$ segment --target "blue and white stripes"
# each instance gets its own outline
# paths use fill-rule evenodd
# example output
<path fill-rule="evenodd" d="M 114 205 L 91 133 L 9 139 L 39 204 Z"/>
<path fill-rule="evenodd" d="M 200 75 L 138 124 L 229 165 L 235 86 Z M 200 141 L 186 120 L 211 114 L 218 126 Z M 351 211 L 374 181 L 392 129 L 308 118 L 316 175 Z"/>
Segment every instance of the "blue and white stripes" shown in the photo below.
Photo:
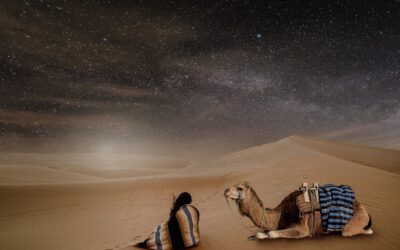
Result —
<path fill-rule="evenodd" d="M 338 186 L 332 184 L 328 184 L 323 186 L 319 187 L 319 198 L 321 210 L 321 214 L 322 224 L 326 232 L 327 231 L 341 231 L 343 228 L 353 216 L 353 203 L 355 199 L 355 195 L 351 187 L 346 185 L 342 185 Z"/>

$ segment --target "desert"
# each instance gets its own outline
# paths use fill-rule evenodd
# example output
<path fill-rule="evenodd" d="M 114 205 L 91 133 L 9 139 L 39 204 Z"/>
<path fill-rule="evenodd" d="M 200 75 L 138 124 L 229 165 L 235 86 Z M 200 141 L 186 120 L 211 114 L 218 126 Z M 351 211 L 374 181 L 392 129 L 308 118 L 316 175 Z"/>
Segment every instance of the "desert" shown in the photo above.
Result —
<path fill-rule="evenodd" d="M 0 193 L 2 204 L 0 211 L 0 249 L 134 249 L 129 245 L 148 236 L 155 225 L 167 219 L 173 195 L 185 190 L 193 195 L 193 204 L 200 210 L 201 218 L 200 224 L 201 242 L 197 249 L 333 249 L 339 247 L 343 249 L 396 249 L 400 247 L 399 183 L 400 152 L 395 150 L 325 141 L 309 137 L 291 136 L 275 142 L 250 148 L 222 156 L 204 163 L 179 159 L 110 154 L 111 155 L 59 154 L 48 155 L 1 153 L 0 176 L 1 180 Z M 345 238 L 335 235 L 295 240 L 284 239 L 256 241 L 248 241 L 247 237 L 258 231 L 248 219 L 241 218 L 247 229 L 239 223 L 239 215 L 233 202 L 230 210 L 223 196 L 224 188 L 243 180 L 249 181 L 256 190 L 266 206 L 273 207 L 287 194 L 297 188 L 301 182 L 317 180 L 321 183 L 335 183 L 352 185 L 359 200 L 366 206 L 372 217 L 375 234 Z"/>

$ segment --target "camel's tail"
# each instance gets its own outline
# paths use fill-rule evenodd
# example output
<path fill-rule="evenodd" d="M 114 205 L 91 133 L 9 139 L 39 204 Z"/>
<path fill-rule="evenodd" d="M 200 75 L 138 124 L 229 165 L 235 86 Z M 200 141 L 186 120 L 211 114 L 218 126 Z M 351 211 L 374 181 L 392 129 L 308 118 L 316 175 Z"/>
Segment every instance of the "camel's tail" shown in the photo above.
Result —
<path fill-rule="evenodd" d="M 369 214 L 369 218 L 368 225 L 363 229 L 366 230 L 367 230 L 371 228 L 372 224 L 372 220 L 370 215 Z"/>

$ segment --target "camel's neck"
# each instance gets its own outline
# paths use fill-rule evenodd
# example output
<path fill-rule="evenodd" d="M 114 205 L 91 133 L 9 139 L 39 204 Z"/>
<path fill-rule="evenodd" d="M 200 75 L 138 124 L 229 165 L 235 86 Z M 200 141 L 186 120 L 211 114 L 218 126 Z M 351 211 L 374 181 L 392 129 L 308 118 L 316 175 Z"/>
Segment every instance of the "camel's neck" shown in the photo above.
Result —
<path fill-rule="evenodd" d="M 260 200 L 253 190 L 252 190 L 250 197 L 247 199 L 239 202 L 239 208 L 242 215 L 249 217 L 255 225 L 265 230 L 270 231 L 277 230 L 281 212 L 278 208 L 274 209 L 264 208 Z"/>

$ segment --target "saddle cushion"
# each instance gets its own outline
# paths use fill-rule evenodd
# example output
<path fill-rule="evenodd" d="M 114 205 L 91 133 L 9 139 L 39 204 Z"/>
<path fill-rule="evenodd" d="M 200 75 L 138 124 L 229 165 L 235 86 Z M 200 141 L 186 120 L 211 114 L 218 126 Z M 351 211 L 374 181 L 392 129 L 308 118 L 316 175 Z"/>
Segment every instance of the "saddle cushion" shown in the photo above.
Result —
<path fill-rule="evenodd" d="M 321 218 L 323 227 L 325 231 L 341 231 L 348 222 L 353 216 L 353 204 L 355 199 L 355 195 L 351 187 L 346 185 L 341 185 L 339 186 L 331 184 L 327 184 L 319 187 L 319 197 L 321 212 Z"/>

